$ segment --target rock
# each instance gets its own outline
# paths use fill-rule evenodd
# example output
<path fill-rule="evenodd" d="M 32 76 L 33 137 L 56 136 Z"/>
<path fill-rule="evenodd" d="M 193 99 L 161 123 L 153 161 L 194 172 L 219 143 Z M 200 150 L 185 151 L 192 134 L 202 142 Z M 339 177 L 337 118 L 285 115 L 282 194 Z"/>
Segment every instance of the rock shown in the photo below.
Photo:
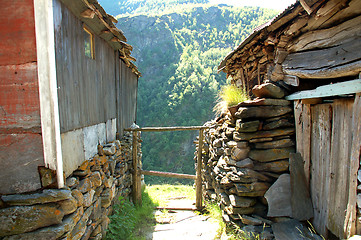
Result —
<path fill-rule="evenodd" d="M 274 235 L 276 240 L 290 240 L 288 239 L 297 240 L 322 240 L 323 238 L 314 234 L 306 227 L 302 225 L 303 224 L 298 221 L 293 219 L 288 221 L 273 224 L 272 227 Z"/>
<path fill-rule="evenodd" d="M 82 171 L 84 171 L 90 168 L 89 164 L 90 164 L 89 160 L 85 160 L 78 168 L 77 170 Z"/>
<path fill-rule="evenodd" d="M 288 174 L 282 174 L 278 179 L 268 190 L 265 194 L 264 197 L 267 199 L 268 203 L 268 212 L 267 216 L 269 217 L 273 217 L 286 216 L 291 217 L 292 215 L 291 200 L 291 194 L 290 175 Z"/>
<path fill-rule="evenodd" d="M 253 217 L 260 220 L 261 221 L 265 224 L 269 225 L 270 226 L 274 223 L 270 220 L 269 220 L 257 215 L 252 215 L 252 217 Z"/>
<path fill-rule="evenodd" d="M 225 155 L 230 156 L 231 156 L 231 148 L 225 148 L 224 151 Z"/>
<path fill-rule="evenodd" d="M 236 189 L 237 191 L 237 195 L 240 196 L 247 196 L 252 197 L 263 196 L 270 186 L 268 183 L 258 182 L 253 182 L 255 183 L 247 184 L 235 184 Z"/>
<path fill-rule="evenodd" d="M 84 195 L 84 206 L 86 207 L 90 207 L 88 206 L 92 205 L 95 191 L 92 188 L 90 191 L 85 194 Z"/>
<path fill-rule="evenodd" d="M 73 176 L 84 177 L 85 177 L 91 174 L 92 173 L 90 169 L 85 169 L 87 170 L 78 170 L 73 172 Z"/>
<path fill-rule="evenodd" d="M 227 128 L 225 133 L 228 138 L 232 137 L 233 133 L 234 131 L 235 133 L 235 128 L 231 128 L 229 127 Z"/>
<path fill-rule="evenodd" d="M 259 107 L 240 107 L 236 113 L 235 112 L 235 117 L 240 119 L 257 118 L 269 118 L 284 115 L 294 110 L 291 107 L 287 106 L 261 106 Z"/>
<path fill-rule="evenodd" d="M 60 206 L 60 208 L 64 213 L 64 215 L 67 215 L 76 211 L 77 209 L 77 200 L 73 197 L 72 197 L 69 199 L 57 202 Z"/>
<path fill-rule="evenodd" d="M 275 106 L 279 105 L 280 106 L 284 106 L 291 105 L 291 101 L 290 101 L 283 99 L 262 98 L 256 98 L 254 99 L 245 101 L 239 104 L 239 107 L 256 106 L 264 106 L 266 105 L 271 106 Z"/>
<path fill-rule="evenodd" d="M 276 160 L 289 158 L 290 153 L 294 153 L 294 148 L 278 148 L 280 149 L 276 149 L 258 150 L 251 150 L 249 154 L 249 157 L 253 160 L 255 160 L 261 162 L 268 162 Z"/>
<path fill-rule="evenodd" d="M 86 179 L 81 180 L 78 187 L 76 188 L 83 193 L 85 193 L 91 190 L 93 186 L 92 187 L 92 183 L 90 179 L 88 178 L 84 178 Z"/>
<path fill-rule="evenodd" d="M 294 127 L 294 122 L 293 120 L 285 119 L 280 119 L 276 121 L 275 121 L 265 124 L 264 124 L 262 128 L 265 130 L 270 130 L 280 128 Z"/>
<path fill-rule="evenodd" d="M 304 168 L 303 160 L 300 153 L 290 154 L 290 166 L 291 188 L 291 195 L 292 217 L 295 219 L 302 221 L 308 220 L 313 217 L 313 207 L 312 202 L 307 184 Z"/>
<path fill-rule="evenodd" d="M 229 196 L 225 193 L 224 192 L 219 194 L 220 202 L 221 203 L 225 205 L 226 206 L 227 206 L 231 204 Z"/>
<path fill-rule="evenodd" d="M 79 179 L 76 177 L 69 177 L 71 178 L 67 178 L 66 181 L 66 185 L 71 188 L 74 187 L 76 187 L 79 183 Z"/>
<path fill-rule="evenodd" d="M 64 214 L 62 211 L 57 208 L 58 205 L 54 203 L 49 203 L 47 204 L 28 206 L 15 206 L 7 208 L 0 209 L 0 237 L 28 232 L 35 230 L 42 227 L 46 227 L 55 224 L 61 224 Z"/>
<path fill-rule="evenodd" d="M 244 207 L 246 208 L 240 207 L 235 207 L 231 205 L 229 206 L 225 206 L 224 208 L 227 213 L 231 215 L 234 214 L 252 214 L 254 212 L 254 208 L 250 207 Z"/>
<path fill-rule="evenodd" d="M 227 173 L 227 177 L 233 182 L 237 182 L 250 183 L 258 181 L 256 180 L 265 181 L 271 181 L 269 180 L 271 179 L 266 176 L 253 170 L 246 168 L 241 168 L 236 173 Z"/>
<path fill-rule="evenodd" d="M 114 197 L 114 190 L 111 188 L 106 188 L 101 195 L 101 204 L 103 208 L 106 208 L 110 206 L 111 202 Z"/>
<path fill-rule="evenodd" d="M 222 147 L 223 145 L 223 143 L 221 139 L 218 138 L 214 140 L 212 144 L 214 148 L 215 147 L 218 148 L 218 147 Z"/>
<path fill-rule="evenodd" d="M 42 191 L 42 193 L 26 194 L 6 195 L 2 196 L 2 200 L 8 205 L 12 206 L 17 205 L 28 205 L 41 204 L 60 201 L 72 198 L 71 191 L 69 190 L 64 190 L 60 189 L 60 190 L 47 189 Z"/>
<path fill-rule="evenodd" d="M 258 149 L 266 149 L 281 148 L 290 147 L 294 146 L 294 141 L 289 138 L 284 138 L 286 139 L 283 139 L 272 141 L 267 142 L 255 143 L 255 148 Z"/>
<path fill-rule="evenodd" d="M 116 161 L 114 160 L 108 160 L 107 163 L 108 163 L 111 175 L 114 175 L 115 171 Z"/>
<path fill-rule="evenodd" d="M 262 221 L 256 218 L 254 218 L 250 216 L 245 215 L 241 215 L 241 220 L 243 224 L 248 225 L 262 225 L 263 223 Z"/>
<path fill-rule="evenodd" d="M 241 132 L 255 132 L 259 130 L 260 125 L 260 121 L 258 120 L 246 122 L 243 121 L 243 119 L 238 119 L 236 122 L 236 131 Z"/>
<path fill-rule="evenodd" d="M 75 190 L 72 190 L 72 196 L 76 199 L 77 203 L 78 208 L 79 206 L 83 206 L 84 200 L 83 194 L 77 189 L 73 189 Z"/>
<path fill-rule="evenodd" d="M 264 84 L 254 86 L 252 90 L 252 92 L 256 97 L 263 98 L 274 98 L 279 99 L 283 98 L 286 94 L 285 90 L 282 88 L 281 88 L 274 84 L 270 83 L 262 83 Z"/>
<path fill-rule="evenodd" d="M 42 240 L 53 240 L 58 239 L 62 236 L 67 232 L 71 231 L 79 220 L 83 213 L 83 208 L 81 207 L 71 215 L 64 217 L 64 219 L 62 223 L 58 225 L 42 228 L 35 231 L 21 234 L 17 235 L 8 236 L 3 239 L 4 240 L 35 240 L 33 239 Z"/>
<path fill-rule="evenodd" d="M 81 238 L 84 234 L 86 230 L 86 224 L 92 211 L 93 211 L 93 207 L 92 206 L 88 208 L 85 210 L 83 215 L 82 215 L 80 220 L 78 221 L 76 225 L 72 230 L 69 235 L 69 238 L 73 240 L 74 239 L 81 239 Z"/>
<path fill-rule="evenodd" d="M 235 207 L 251 207 L 255 205 L 256 204 L 256 200 L 257 199 L 253 198 L 240 197 L 236 195 L 231 195 L 227 196 L 229 197 L 230 204 Z M 227 205 L 229 205 L 228 203 Z"/>
<path fill-rule="evenodd" d="M 41 183 L 42 187 L 50 187 L 54 186 L 55 187 L 57 186 L 57 182 L 56 171 L 43 167 L 38 167 L 41 180 Z"/>
<path fill-rule="evenodd" d="M 227 141 L 227 146 L 230 148 L 236 147 L 241 149 L 245 149 L 249 148 L 248 143 L 247 141 L 238 141 L 240 142 L 233 141 L 229 141 L 228 143 Z"/>
<path fill-rule="evenodd" d="M 232 161 L 232 164 L 228 163 L 230 165 L 235 166 L 241 168 L 248 168 L 252 169 L 254 166 L 253 161 L 251 159 L 248 158 L 235 162 L 234 165 Z"/>
<path fill-rule="evenodd" d="M 250 151 L 250 150 L 249 146 L 248 148 L 241 148 L 233 147 L 231 151 L 231 155 L 232 159 L 236 160 L 237 161 L 243 160 L 243 159 L 247 158 Z"/>
<path fill-rule="evenodd" d="M 91 182 L 93 187 L 95 188 L 101 186 L 102 182 L 101 176 L 99 172 L 97 171 L 95 172 L 93 172 L 89 177 L 89 178 Z"/>
<path fill-rule="evenodd" d="M 248 141 L 252 139 L 267 138 L 269 139 L 270 138 L 278 136 L 287 136 L 291 135 L 295 133 L 295 129 L 293 128 L 287 128 L 285 129 L 277 129 L 270 131 L 260 131 L 252 133 L 246 133 L 234 132 L 233 135 L 233 139 L 236 141 Z"/>
<path fill-rule="evenodd" d="M 103 148 L 104 155 L 108 156 L 113 155 L 116 153 L 116 148 L 115 144 L 112 144 L 112 145 L 104 147 Z"/>
<path fill-rule="evenodd" d="M 113 176 L 108 177 L 110 178 L 105 178 L 103 181 L 103 183 L 106 188 L 110 188 L 113 184 L 114 180 Z"/>
<path fill-rule="evenodd" d="M 283 172 L 288 171 L 289 165 L 289 161 L 287 160 L 278 160 L 280 161 L 276 161 L 264 163 L 259 163 L 255 164 L 254 170 L 259 171 L 267 171 L 272 172 L 279 173 Z"/>
<path fill-rule="evenodd" d="M 220 182 L 221 187 L 224 188 L 229 188 L 233 186 L 234 185 L 232 181 L 229 181 L 231 180 L 227 177 L 223 177 Z"/>
<path fill-rule="evenodd" d="M 248 141 L 251 143 L 257 143 L 264 142 L 268 142 L 273 140 L 273 138 L 258 138 L 256 139 L 252 139 Z"/>
<path fill-rule="evenodd" d="M 92 238 L 90 239 L 95 240 L 99 240 L 103 239 L 103 237 L 102 233 L 100 233 L 98 234 Z"/>

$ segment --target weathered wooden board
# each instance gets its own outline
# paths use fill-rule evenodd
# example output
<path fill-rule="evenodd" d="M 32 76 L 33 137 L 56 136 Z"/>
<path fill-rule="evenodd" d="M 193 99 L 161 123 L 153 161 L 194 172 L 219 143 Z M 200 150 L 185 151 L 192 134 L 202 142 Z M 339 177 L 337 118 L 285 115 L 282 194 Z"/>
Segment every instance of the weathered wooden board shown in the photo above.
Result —
<path fill-rule="evenodd" d="M 341 44 L 346 42 L 355 37 L 361 36 L 361 26 L 360 24 L 361 20 L 361 16 L 352 19 L 338 25 L 330 28 L 312 31 L 306 33 L 297 38 L 293 43 L 289 45 L 288 51 L 293 52 L 303 51 L 322 47 L 322 48 L 326 48 Z"/>
<path fill-rule="evenodd" d="M 301 153 L 303 159 L 304 165 L 304 169 L 306 180 L 307 186 L 311 185 L 310 184 L 310 168 L 311 138 L 311 109 L 310 105 L 306 104 L 301 104 L 300 101 L 294 101 L 294 107 L 296 135 L 296 144 L 297 152 Z"/>
<path fill-rule="evenodd" d="M 285 74 L 294 75 L 301 78 L 331 78 L 356 75 L 361 71 L 361 57 L 355 49 L 361 49 L 361 37 L 358 36 L 347 42 L 336 46 L 324 49 L 311 50 L 302 52 L 290 53 L 282 64 Z"/>
<path fill-rule="evenodd" d="M 311 108 L 312 129 L 311 146 L 311 175 L 310 188 L 312 203 L 313 203 L 314 213 L 313 225 L 318 232 L 327 238 L 326 220 L 328 217 L 328 209 L 330 178 L 330 167 L 331 140 L 332 118 L 332 104 L 320 104 Z"/>
<path fill-rule="evenodd" d="M 137 95 L 137 91 L 138 81 L 137 76 L 126 66 L 124 62 L 120 61 L 121 84 L 119 93 L 120 95 L 120 101 L 117 114 L 118 118 L 118 129 L 120 133 L 125 129 L 130 127 L 136 120 Z M 118 110 L 121 109 L 121 111 Z"/>
<path fill-rule="evenodd" d="M 0 161 L 1 165 L 0 170 L 0 194 L 9 194 L 26 192 L 38 190 L 41 186 L 41 183 L 38 171 L 38 167 L 44 165 L 43 150 L 42 138 L 40 134 L 36 133 L 27 133 L 23 134 L 0 134 Z"/>
<path fill-rule="evenodd" d="M 34 62 L 37 60 L 36 49 L 35 26 L 34 17 L 34 7 L 33 0 L 14 0 L 12 1 L 2 1 L 0 13 L 0 54 L 0 65 L 24 64 Z M 1 77 L 4 77 L 3 73 Z"/>
<path fill-rule="evenodd" d="M 297 92 L 290 95 L 286 97 L 287 100 L 306 99 L 335 96 L 351 94 L 361 92 L 361 79 L 356 79 L 354 80 L 337 83 L 321 86 L 316 88 L 316 89 Z"/>
<path fill-rule="evenodd" d="M 352 127 L 353 105 L 354 99 L 335 99 L 333 105 L 333 113 L 332 136 L 329 171 L 329 186 L 328 209 L 327 227 L 330 231 L 341 239 L 346 237 L 344 233 L 344 226 L 347 206 L 349 201 L 350 175 L 350 157 L 352 142 L 352 134 L 353 130 Z M 356 191 L 355 187 L 354 191 Z"/>
<path fill-rule="evenodd" d="M 361 147 L 361 121 L 360 123 L 361 115 L 361 92 L 355 95 L 355 100 L 353 106 L 352 132 L 352 141 L 350 163 L 350 169 L 349 178 L 350 176 L 349 185 L 348 203 L 347 207 L 344 228 L 347 238 L 355 234 L 361 235 L 361 229 L 356 229 L 356 199 L 357 199 L 356 195 L 357 193 L 355 189 L 357 189 L 357 173 L 360 165 Z"/>
<path fill-rule="evenodd" d="M 57 3 L 54 9 L 56 49 L 56 62 L 58 86 L 61 133 L 79 128 L 106 122 L 107 120 L 116 118 L 116 57 L 116 53 L 110 45 L 99 37 L 95 35 L 95 60 L 85 56 L 84 49 L 84 36 L 83 23 L 78 19 L 61 3 L 56 1 Z"/>
<path fill-rule="evenodd" d="M 295 219 L 302 221 L 311 219 L 313 216 L 313 209 L 308 186 L 306 180 L 303 164 L 302 158 L 300 153 L 290 153 L 290 171 L 291 191 L 291 195 L 292 217 Z"/>

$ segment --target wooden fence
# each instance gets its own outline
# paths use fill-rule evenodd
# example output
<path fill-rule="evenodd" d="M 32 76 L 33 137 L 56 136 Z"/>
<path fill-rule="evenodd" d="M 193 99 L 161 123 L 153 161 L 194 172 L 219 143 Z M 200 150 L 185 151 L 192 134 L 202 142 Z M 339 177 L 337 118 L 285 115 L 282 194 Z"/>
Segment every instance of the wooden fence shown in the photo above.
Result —
<path fill-rule="evenodd" d="M 209 127 L 203 126 L 189 126 L 185 127 L 151 127 L 137 128 L 125 129 L 125 131 L 129 131 L 133 132 L 133 154 L 132 152 L 133 160 L 133 202 L 137 205 L 142 205 L 141 190 L 141 175 L 148 175 L 166 177 L 180 178 L 187 179 L 194 179 L 196 187 L 196 209 L 200 211 L 203 207 L 202 202 L 202 178 L 201 174 L 202 162 L 203 136 L 203 130 Z M 141 170 L 139 166 L 137 155 L 137 143 L 138 141 L 137 132 L 141 131 L 144 132 L 151 132 L 174 131 L 188 131 L 190 130 L 199 130 L 199 140 L 197 160 L 197 164 L 196 175 L 182 174 L 168 172 L 150 171 Z"/>

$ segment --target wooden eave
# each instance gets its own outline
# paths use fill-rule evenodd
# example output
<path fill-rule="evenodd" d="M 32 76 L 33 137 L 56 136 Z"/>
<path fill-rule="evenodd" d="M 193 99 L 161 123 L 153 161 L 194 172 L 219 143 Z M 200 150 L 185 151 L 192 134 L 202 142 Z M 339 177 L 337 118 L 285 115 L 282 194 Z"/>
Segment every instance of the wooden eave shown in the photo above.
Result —
<path fill-rule="evenodd" d="M 305 74 L 298 73 L 302 70 L 297 66 L 292 66 L 289 60 L 294 58 L 301 54 L 309 58 L 313 56 L 306 53 L 307 49 L 311 54 L 313 51 L 317 54 L 315 50 L 336 47 L 345 39 L 341 39 L 347 35 L 351 36 L 345 40 L 349 41 L 353 37 L 358 42 L 356 38 L 360 36 L 359 28 L 357 24 L 352 25 L 354 29 L 342 27 L 358 20 L 361 14 L 361 0 L 299 0 L 270 22 L 259 27 L 234 50 L 228 54 L 218 67 L 218 72 L 222 71 L 236 80 L 242 75 L 246 68 L 245 76 L 246 82 L 254 80 L 256 72 L 252 65 L 273 66 L 283 68 L 283 74 L 294 75 L 300 78 L 331 78 L 356 75 L 360 70 L 360 61 L 347 58 L 339 62 L 340 67 L 331 71 L 326 70 L 310 71 Z M 278 61 L 277 56 L 277 52 L 284 52 L 288 54 L 287 61 Z M 332 30 L 330 37 L 326 37 L 324 33 Z M 343 29 L 339 32 L 331 29 L 334 29 Z M 335 32 L 339 35 L 333 36 Z M 326 41 L 330 46 L 325 45 Z M 320 36 L 320 40 L 315 38 Z M 329 50 L 328 54 L 333 54 Z M 306 60 L 303 64 L 307 64 Z M 279 81 L 276 77 L 275 81 Z"/>
<path fill-rule="evenodd" d="M 123 59 L 127 66 L 132 69 L 132 72 L 141 77 L 141 74 L 135 64 L 129 61 L 136 61 L 136 59 L 130 55 L 133 48 L 132 46 L 126 43 L 127 40 L 122 31 L 113 24 L 118 21 L 112 16 L 106 13 L 97 0 L 59 0 L 64 3 L 71 12 L 78 18 L 96 35 L 100 37 L 106 41 L 114 50 L 118 50 L 122 59 Z"/>

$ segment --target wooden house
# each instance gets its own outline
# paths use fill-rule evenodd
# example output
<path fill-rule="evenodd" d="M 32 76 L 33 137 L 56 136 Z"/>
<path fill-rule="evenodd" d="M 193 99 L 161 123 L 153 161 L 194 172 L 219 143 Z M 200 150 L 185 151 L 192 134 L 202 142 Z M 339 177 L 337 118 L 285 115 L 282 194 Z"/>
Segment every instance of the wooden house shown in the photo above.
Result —
<path fill-rule="evenodd" d="M 269 81 L 286 89 L 289 93 L 286 99 L 294 101 L 294 112 L 296 127 L 296 139 L 297 151 L 301 153 L 304 163 L 304 167 L 311 195 L 314 212 L 313 224 L 317 231 L 328 239 L 349 237 L 361 233 L 359 212 L 361 195 L 357 195 L 360 188 L 360 182 L 357 174 L 360 167 L 361 139 L 361 81 L 360 77 L 361 67 L 361 0 L 299 0 L 268 23 L 263 25 L 258 28 L 221 62 L 218 70 L 226 72 L 228 76 L 232 78 L 233 83 L 250 91 L 256 85 Z"/>
<path fill-rule="evenodd" d="M 136 61 L 130 54 L 133 46 L 128 45 L 122 31 L 115 27 L 116 19 L 106 13 L 96 0 L 16 0 L 14 1 L 2 1 L 0 35 L 0 161 L 0 195 L 34 191 L 42 188 L 39 169 L 46 168 L 56 172 L 58 188 L 64 186 L 64 176 L 69 176 L 85 160 L 97 153 L 97 145 L 116 140 L 116 134 L 123 135 L 123 129 L 129 127 L 136 119 L 137 82 L 140 74 L 137 68 L 131 61 Z"/>

